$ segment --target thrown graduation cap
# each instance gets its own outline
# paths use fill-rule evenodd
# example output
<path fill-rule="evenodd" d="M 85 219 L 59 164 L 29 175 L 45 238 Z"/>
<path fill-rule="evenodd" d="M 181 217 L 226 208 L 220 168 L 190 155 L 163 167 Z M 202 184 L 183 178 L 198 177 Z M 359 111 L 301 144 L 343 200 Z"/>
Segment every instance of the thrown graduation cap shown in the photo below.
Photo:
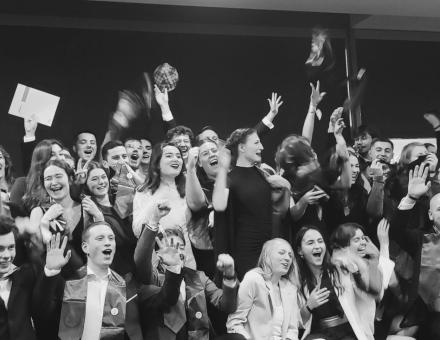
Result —
<path fill-rule="evenodd" d="M 165 63 L 158 66 L 155 70 L 153 76 L 154 76 L 154 80 L 156 84 L 162 92 L 165 88 L 169 92 L 175 89 L 179 80 L 179 76 L 177 70 L 172 66 L 167 63 Z"/>

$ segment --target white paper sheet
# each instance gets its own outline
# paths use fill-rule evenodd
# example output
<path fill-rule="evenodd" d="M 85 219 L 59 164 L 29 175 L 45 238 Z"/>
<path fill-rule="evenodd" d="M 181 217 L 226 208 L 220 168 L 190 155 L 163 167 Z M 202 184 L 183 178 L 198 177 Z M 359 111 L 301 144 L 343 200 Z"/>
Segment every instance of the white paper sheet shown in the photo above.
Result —
<path fill-rule="evenodd" d="M 35 115 L 37 122 L 50 127 L 52 124 L 60 98 L 60 97 L 32 88 L 22 84 L 18 84 L 9 110 L 9 114 L 23 118 Z"/>

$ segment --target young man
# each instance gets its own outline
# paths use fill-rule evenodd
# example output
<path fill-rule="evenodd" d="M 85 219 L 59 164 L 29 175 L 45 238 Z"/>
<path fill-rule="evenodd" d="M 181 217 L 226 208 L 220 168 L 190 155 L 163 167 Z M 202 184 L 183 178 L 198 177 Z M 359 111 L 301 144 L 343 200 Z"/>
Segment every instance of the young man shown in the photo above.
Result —
<path fill-rule="evenodd" d="M 5 216 L 0 216 L 0 339 L 5 340 L 35 340 L 36 336 L 31 318 L 36 315 L 32 303 L 32 299 L 34 288 L 36 281 L 36 274 L 35 269 L 28 265 L 24 265 L 17 267 L 13 264 L 16 253 L 16 239 L 18 231 L 12 219 Z"/>
<path fill-rule="evenodd" d="M 52 330 L 52 337 L 57 335 L 60 340 L 72 339 L 91 340 L 101 339 L 106 340 L 143 339 L 138 317 L 138 309 L 139 305 L 143 308 L 169 308 L 176 303 L 182 275 L 167 272 L 165 286 L 161 289 L 154 289 L 150 287 L 143 287 L 140 291 L 133 279 L 129 276 L 124 279 L 110 269 L 115 251 L 115 236 L 109 225 L 104 222 L 96 222 L 84 230 L 82 249 L 87 255 L 87 265 L 78 271 L 77 278 L 66 281 L 59 274 L 62 267 L 70 260 L 70 250 L 64 256 L 67 238 L 61 241 L 59 235 L 53 236 L 48 246 L 46 258 L 45 272 L 38 285 L 38 304 L 45 315 L 46 326 Z"/>
<path fill-rule="evenodd" d="M 135 258 L 139 279 L 146 283 L 162 286 L 163 276 L 160 272 L 161 269 L 171 270 L 183 273 L 183 279 L 177 304 L 168 310 L 155 310 L 148 308 L 142 309 L 141 320 L 145 339 L 168 340 L 206 340 L 213 339 L 213 329 L 208 314 L 208 303 L 220 310 L 229 314 L 235 311 L 237 302 L 238 282 L 236 278 L 233 258 L 226 254 L 219 254 L 216 268 L 223 274 L 223 282 L 222 289 L 218 288 L 203 272 L 194 270 L 184 267 L 185 239 L 180 229 L 164 229 L 162 241 L 157 238 L 160 219 L 169 212 L 169 206 L 165 201 L 156 205 L 152 220 L 147 222 L 137 244 Z M 184 262 L 171 268 L 164 263 L 164 255 L 175 251 Z M 160 259 L 159 268 L 152 267 L 152 256 Z M 154 251 L 155 239 L 161 251 L 156 254 Z"/>
<path fill-rule="evenodd" d="M 117 170 L 117 165 L 123 163 L 127 163 L 128 159 L 127 151 L 122 142 L 118 141 L 110 141 L 103 145 L 101 152 L 102 160 L 102 165 L 108 169 Z"/>
<path fill-rule="evenodd" d="M 85 161 L 93 160 L 95 158 L 97 150 L 97 144 L 95 135 L 91 132 L 87 131 L 84 131 L 77 134 L 74 141 L 73 147 L 72 147 L 77 157 L 77 159 L 81 159 Z"/>
<path fill-rule="evenodd" d="M 142 148 L 142 155 L 139 167 L 136 172 L 139 175 L 143 182 L 148 178 L 148 171 L 151 158 L 152 150 L 152 144 L 150 140 L 145 138 L 144 138 L 140 140 Z"/>
<path fill-rule="evenodd" d="M 139 139 L 129 138 L 125 141 L 124 145 L 127 152 L 128 159 L 128 163 L 133 170 L 137 170 L 139 167 L 142 159 L 141 157 L 143 153 L 143 148 Z"/>
<path fill-rule="evenodd" d="M 194 135 L 191 129 L 182 125 L 179 125 L 167 131 L 166 136 L 166 141 L 169 142 L 174 143 L 179 149 L 181 151 L 184 162 L 186 163 L 188 159 L 188 154 L 189 150 L 192 146 L 194 139 Z"/>

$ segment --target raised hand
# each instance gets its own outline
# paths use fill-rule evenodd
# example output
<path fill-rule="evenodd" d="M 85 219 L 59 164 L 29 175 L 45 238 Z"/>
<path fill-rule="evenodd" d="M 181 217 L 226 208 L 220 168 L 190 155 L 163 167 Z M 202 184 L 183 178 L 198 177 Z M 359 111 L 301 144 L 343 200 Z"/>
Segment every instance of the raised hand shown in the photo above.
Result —
<path fill-rule="evenodd" d="M 377 258 L 379 255 L 379 250 L 374 244 L 368 236 L 364 236 L 366 243 L 365 253 L 368 259 L 369 258 Z"/>
<path fill-rule="evenodd" d="M 410 170 L 409 174 L 408 189 L 408 196 L 417 199 L 427 194 L 431 186 L 431 182 L 425 183 L 428 176 L 429 171 L 429 167 L 426 167 L 426 163 L 422 163 L 420 166 L 416 165 L 414 170 Z"/>
<path fill-rule="evenodd" d="M 272 97 L 267 99 L 269 103 L 270 109 L 269 113 L 275 116 L 278 114 L 279 107 L 283 104 L 283 101 L 281 101 L 281 96 L 279 96 L 276 94 L 278 93 L 272 92 Z"/>
<path fill-rule="evenodd" d="M 160 240 L 157 236 L 155 239 L 157 244 L 159 248 L 157 254 L 162 263 L 167 266 L 174 266 L 179 265 L 183 266 L 183 261 L 180 255 L 178 250 L 180 246 L 179 242 L 175 245 L 172 237 L 170 243 L 164 234 L 163 240 Z"/>
<path fill-rule="evenodd" d="M 86 182 L 87 176 L 88 167 L 90 163 L 92 160 L 91 158 L 84 163 L 84 165 L 82 165 L 84 160 L 81 158 L 80 157 L 77 163 L 77 167 L 75 171 L 75 178 L 78 184 L 83 184 Z"/>
<path fill-rule="evenodd" d="M 199 147 L 193 147 L 189 150 L 188 155 L 187 167 L 188 171 L 191 170 L 195 170 L 199 155 Z"/>
<path fill-rule="evenodd" d="M 64 209 L 61 205 L 56 203 L 49 207 L 49 208 L 45 213 L 43 217 L 45 220 L 50 221 L 51 221 L 63 214 Z"/>
<path fill-rule="evenodd" d="M 320 83 L 321 82 L 317 81 L 316 88 L 315 87 L 312 82 L 311 84 L 310 82 L 311 90 L 310 103 L 315 109 L 322 100 L 326 94 L 326 92 L 320 92 Z"/>
<path fill-rule="evenodd" d="M 374 159 L 371 164 L 369 168 L 369 173 L 370 177 L 376 177 L 383 176 L 383 165 L 380 161 L 380 159 Z"/>
<path fill-rule="evenodd" d="M 95 218 L 95 222 L 98 221 L 104 221 L 104 217 L 101 211 L 95 203 L 89 196 L 85 196 L 81 201 L 83 209 L 84 209 L 87 213 Z"/>
<path fill-rule="evenodd" d="M 389 245 L 389 227 L 390 225 L 387 219 L 383 218 L 379 223 L 377 229 L 377 234 L 381 250 L 384 247 L 388 247 Z"/>
<path fill-rule="evenodd" d="M 153 224 L 158 225 L 160 221 L 164 216 L 168 215 L 171 209 L 170 202 L 167 200 L 160 200 L 153 206 L 153 210 L 151 219 L 149 222 Z"/>
<path fill-rule="evenodd" d="M 160 107 L 165 106 L 167 106 L 169 102 L 168 92 L 166 88 L 165 88 L 163 92 L 161 91 L 157 85 L 154 85 L 154 89 L 155 97 L 156 101 Z"/>
<path fill-rule="evenodd" d="M 346 127 L 344 122 L 343 118 L 339 118 L 335 123 L 334 128 L 334 134 L 337 135 L 342 135 L 342 132 L 345 127 Z"/>
<path fill-rule="evenodd" d="M 301 202 L 310 205 L 318 204 L 320 199 L 328 195 L 323 191 L 319 189 L 316 189 L 314 188 L 305 193 L 300 199 Z"/>
<path fill-rule="evenodd" d="M 60 240 L 61 236 L 58 232 L 56 235 L 52 235 L 51 239 L 47 247 L 46 260 L 46 268 L 50 270 L 61 270 L 68 262 L 71 256 L 71 250 L 66 251 L 68 252 L 64 256 L 64 252 L 67 244 L 67 236 L 63 237 L 62 243 L 60 245 Z"/>
<path fill-rule="evenodd" d="M 426 163 L 430 164 L 429 165 L 429 171 L 431 172 L 435 172 L 437 168 L 438 160 L 437 156 L 433 153 L 429 153 L 426 158 Z"/>
<path fill-rule="evenodd" d="M 229 278 L 234 277 L 235 273 L 235 269 L 234 260 L 230 255 L 226 254 L 221 254 L 218 256 L 217 265 L 217 269 L 222 272 L 224 278 Z"/>
<path fill-rule="evenodd" d="M 224 147 L 219 150 L 218 159 L 218 165 L 224 169 L 229 169 L 231 164 L 231 154 L 230 150 L 225 147 Z"/>
<path fill-rule="evenodd" d="M 35 135 L 38 124 L 37 120 L 35 115 L 34 114 L 24 118 L 24 122 L 25 136 L 29 138 L 35 138 Z"/>
<path fill-rule="evenodd" d="M 329 300 L 330 291 L 326 288 L 322 288 L 322 289 L 318 286 L 316 286 L 312 291 L 309 296 L 307 300 L 306 306 L 311 310 L 312 310 L 328 302 Z"/>

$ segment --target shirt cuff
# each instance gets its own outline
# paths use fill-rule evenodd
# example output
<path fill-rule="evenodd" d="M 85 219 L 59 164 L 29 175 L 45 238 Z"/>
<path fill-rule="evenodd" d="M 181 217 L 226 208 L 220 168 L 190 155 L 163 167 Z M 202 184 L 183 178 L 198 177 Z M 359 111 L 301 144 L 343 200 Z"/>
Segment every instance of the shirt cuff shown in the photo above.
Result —
<path fill-rule="evenodd" d="M 173 120 L 174 118 L 170 109 L 169 108 L 165 108 L 162 112 L 162 120 L 164 121 L 168 121 L 166 122 Z"/>
<path fill-rule="evenodd" d="M 237 279 L 235 279 L 231 280 L 223 279 L 223 283 L 226 287 L 231 288 L 235 288 L 237 284 Z"/>
<path fill-rule="evenodd" d="M 175 274 L 179 274 L 181 273 L 181 269 L 182 269 L 181 265 L 175 265 L 173 266 L 166 266 L 166 270 Z"/>
<path fill-rule="evenodd" d="M 265 117 L 262 119 L 262 123 L 268 127 L 269 129 L 273 129 L 274 128 L 274 124 L 272 122 L 271 123 L 267 117 Z"/>
<path fill-rule="evenodd" d="M 32 142 L 35 141 L 36 137 L 34 136 L 23 136 L 23 142 L 26 143 Z"/>
<path fill-rule="evenodd" d="M 45 265 L 44 270 L 44 272 L 46 277 L 52 277 L 58 275 L 61 271 L 62 270 L 54 269 L 52 270 L 48 269 Z"/>
<path fill-rule="evenodd" d="M 398 208 L 400 210 L 411 210 L 414 206 L 416 202 L 417 201 L 415 201 L 407 196 L 405 196 L 400 202 Z"/>

